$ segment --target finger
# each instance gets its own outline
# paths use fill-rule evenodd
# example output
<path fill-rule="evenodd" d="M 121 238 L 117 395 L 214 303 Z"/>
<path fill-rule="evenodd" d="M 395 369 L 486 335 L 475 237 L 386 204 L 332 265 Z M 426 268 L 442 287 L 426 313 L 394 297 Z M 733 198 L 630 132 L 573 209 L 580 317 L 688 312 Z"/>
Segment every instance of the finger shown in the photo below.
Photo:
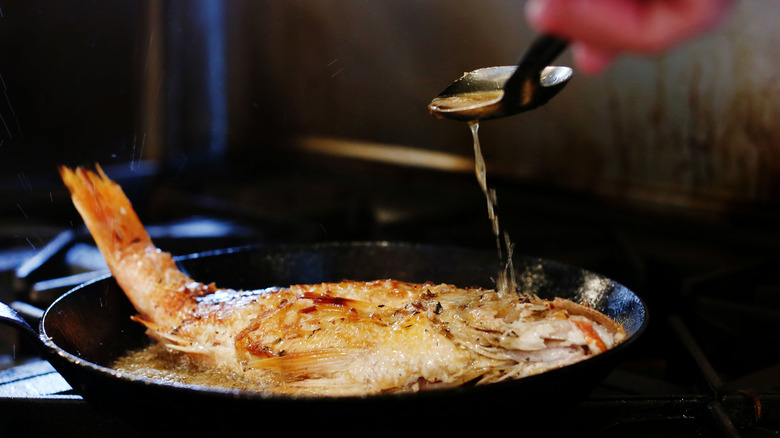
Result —
<path fill-rule="evenodd" d="M 555 34 L 582 42 L 592 47 L 601 47 L 614 52 L 627 51 L 650 53 L 665 49 L 713 25 L 723 14 L 730 0 L 529 0 L 526 9 L 527 17 L 532 26 L 542 31 Z"/>
<path fill-rule="evenodd" d="M 613 61 L 615 57 L 614 52 L 605 51 L 595 47 L 580 43 L 575 43 L 572 47 L 572 53 L 574 62 L 578 70 L 586 74 L 595 75 L 599 74 L 606 70 Z"/>

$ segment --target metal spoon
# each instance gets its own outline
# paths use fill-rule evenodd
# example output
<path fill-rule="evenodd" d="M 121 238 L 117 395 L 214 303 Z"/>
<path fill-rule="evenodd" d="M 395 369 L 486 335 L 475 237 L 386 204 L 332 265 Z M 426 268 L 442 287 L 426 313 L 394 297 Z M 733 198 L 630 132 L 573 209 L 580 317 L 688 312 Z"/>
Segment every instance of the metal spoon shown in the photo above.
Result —
<path fill-rule="evenodd" d="M 559 92 L 568 82 L 572 75 L 572 69 L 568 67 L 548 66 L 568 45 L 567 41 L 547 35 L 540 35 L 516 66 L 504 66 L 483 68 L 465 74 L 441 92 L 428 106 L 430 113 L 437 118 L 446 118 L 464 121 L 484 120 L 508 116 L 533 109 L 544 104 Z"/>

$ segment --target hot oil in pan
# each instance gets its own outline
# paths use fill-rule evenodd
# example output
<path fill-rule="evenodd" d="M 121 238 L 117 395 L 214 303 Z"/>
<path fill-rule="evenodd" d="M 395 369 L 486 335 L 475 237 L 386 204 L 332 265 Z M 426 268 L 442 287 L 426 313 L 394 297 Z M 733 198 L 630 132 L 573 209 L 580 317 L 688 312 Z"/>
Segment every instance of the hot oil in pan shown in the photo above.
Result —
<path fill-rule="evenodd" d="M 468 124 L 472 134 L 475 157 L 475 171 L 478 182 L 482 190 L 486 197 L 487 202 L 488 216 L 491 221 L 493 233 L 496 239 L 497 250 L 499 258 L 505 266 L 504 270 L 499 272 L 496 287 L 500 292 L 517 291 L 515 278 L 514 267 L 512 263 L 512 246 L 510 237 L 506 231 L 502 232 L 496 211 L 497 201 L 495 189 L 489 189 L 487 185 L 486 166 L 481 150 L 478 133 L 479 127 L 479 121 L 470 121 Z"/>
<path fill-rule="evenodd" d="M 143 349 L 130 352 L 125 356 L 116 361 L 113 366 L 117 370 L 127 372 L 135 376 L 167 384 L 181 384 L 222 388 L 228 388 L 236 390 L 257 391 L 272 387 L 274 382 L 270 380 L 265 382 L 249 379 L 242 375 L 226 372 L 222 368 L 200 364 L 185 354 L 172 351 L 163 344 L 154 343 Z"/>

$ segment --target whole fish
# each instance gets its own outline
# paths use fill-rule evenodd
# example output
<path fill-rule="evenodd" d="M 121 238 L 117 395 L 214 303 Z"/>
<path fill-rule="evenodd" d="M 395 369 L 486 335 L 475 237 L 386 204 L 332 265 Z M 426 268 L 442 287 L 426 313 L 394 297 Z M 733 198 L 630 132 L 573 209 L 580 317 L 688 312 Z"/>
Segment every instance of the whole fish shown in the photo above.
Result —
<path fill-rule="evenodd" d="M 390 279 L 299 285 L 252 290 L 223 289 L 191 278 L 178 269 L 171 255 L 155 246 L 124 192 L 97 165 L 95 170 L 61 167 L 60 172 L 74 203 L 117 282 L 139 314 L 132 317 L 147 328 L 148 335 L 167 349 L 186 356 L 200 366 L 213 367 L 256 383 L 256 390 L 272 393 L 325 396 L 348 396 L 413 391 L 462 385 L 468 383 L 485 384 L 532 375 L 571 364 L 603 352 L 621 342 L 626 335 L 621 325 L 591 308 L 563 299 L 545 300 L 532 295 L 479 288 L 464 288 L 449 284 L 411 283 Z"/>

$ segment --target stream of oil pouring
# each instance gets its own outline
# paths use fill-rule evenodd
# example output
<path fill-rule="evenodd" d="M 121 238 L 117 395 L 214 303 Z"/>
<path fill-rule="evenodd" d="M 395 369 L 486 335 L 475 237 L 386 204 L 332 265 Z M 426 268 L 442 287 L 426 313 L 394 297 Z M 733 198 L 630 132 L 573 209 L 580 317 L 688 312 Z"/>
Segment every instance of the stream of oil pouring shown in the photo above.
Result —
<path fill-rule="evenodd" d="M 502 232 L 496 210 L 497 200 L 495 189 L 491 189 L 487 187 L 486 166 L 482 153 L 478 135 L 479 125 L 478 121 L 470 121 L 468 124 L 472 134 L 475 159 L 475 171 L 478 182 L 486 198 L 487 204 L 488 216 L 491 222 L 493 233 L 496 239 L 496 243 L 499 260 L 503 263 L 504 267 L 502 271 L 499 271 L 496 283 L 497 292 L 502 293 L 517 292 L 516 282 L 512 256 L 513 247 L 509 235 L 506 231 Z"/>

